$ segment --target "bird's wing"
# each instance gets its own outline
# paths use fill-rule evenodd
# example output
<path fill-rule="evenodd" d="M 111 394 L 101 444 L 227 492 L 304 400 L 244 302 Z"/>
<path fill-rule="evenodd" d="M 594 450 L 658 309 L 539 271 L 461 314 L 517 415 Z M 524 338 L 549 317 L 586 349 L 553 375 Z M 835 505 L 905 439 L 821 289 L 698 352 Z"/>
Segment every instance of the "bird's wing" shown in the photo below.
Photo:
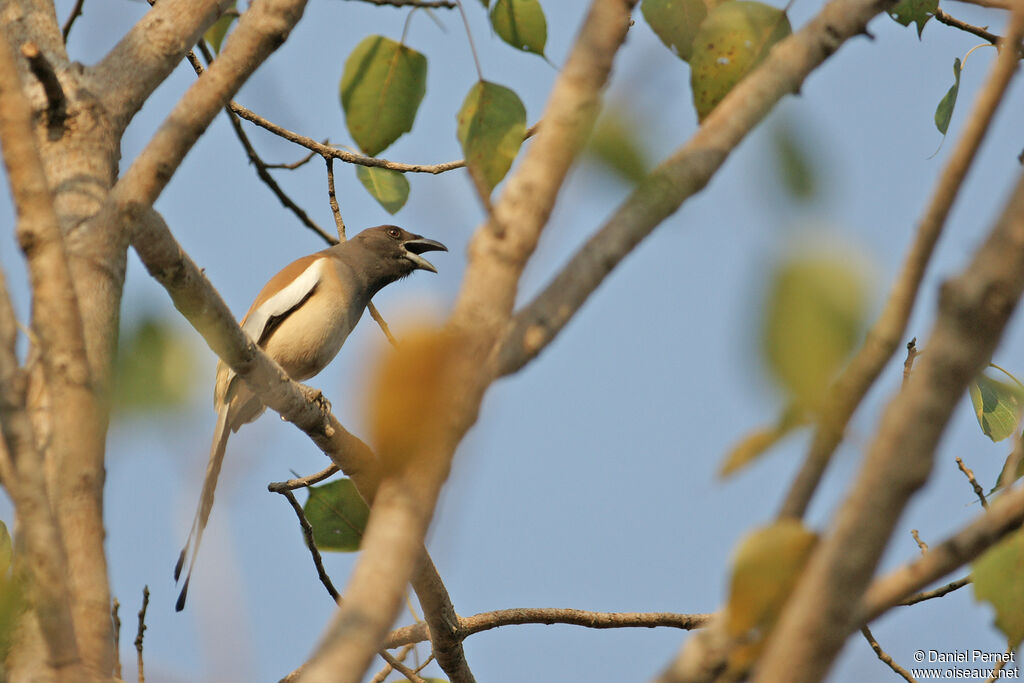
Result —
<path fill-rule="evenodd" d="M 315 254 L 295 261 L 280 272 L 268 282 L 242 321 L 242 329 L 258 344 L 264 341 L 273 328 L 313 293 L 320 282 L 327 259 L 321 254 Z"/>

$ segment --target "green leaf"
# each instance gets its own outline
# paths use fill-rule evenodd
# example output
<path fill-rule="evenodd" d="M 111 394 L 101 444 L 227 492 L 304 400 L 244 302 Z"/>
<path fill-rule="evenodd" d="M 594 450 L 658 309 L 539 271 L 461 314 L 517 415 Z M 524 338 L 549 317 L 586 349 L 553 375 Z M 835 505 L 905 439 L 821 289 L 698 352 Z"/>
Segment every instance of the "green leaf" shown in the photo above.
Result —
<path fill-rule="evenodd" d="M 958 94 L 961 72 L 961 60 L 956 58 L 953 65 L 954 79 L 954 83 L 940 101 L 936 109 L 934 119 L 937 128 L 944 136 L 947 132 Z"/>
<path fill-rule="evenodd" d="M 703 120 L 737 83 L 766 57 L 771 47 L 791 33 L 790 23 L 785 13 L 775 7 L 749 0 L 733 0 L 715 7 L 700 26 L 694 39 L 690 60 L 693 97 L 699 120 Z"/>
<path fill-rule="evenodd" d="M 722 0 L 644 0 L 641 9 L 644 19 L 663 43 L 679 57 L 685 61 L 690 59 L 694 39 L 709 10 L 724 1 Z"/>
<path fill-rule="evenodd" d="M 636 184 L 647 175 L 649 167 L 645 152 L 637 137 L 638 126 L 628 120 L 622 112 L 612 110 L 606 112 L 597 123 L 587 149 L 588 154 L 628 182 Z"/>
<path fill-rule="evenodd" d="M 6 524 L 0 520 L 0 579 L 6 578 L 12 562 L 13 552 L 12 540 L 9 534 Z"/>
<path fill-rule="evenodd" d="M 821 175 L 816 167 L 815 160 L 804 137 L 795 133 L 791 126 L 783 125 L 774 130 L 773 137 L 776 159 L 779 170 L 778 176 L 786 189 L 794 199 L 806 201 L 811 199 L 817 194 L 818 188 L 817 178 Z"/>
<path fill-rule="evenodd" d="M 490 191 L 505 176 L 517 154 L 526 133 L 526 111 L 519 97 L 511 90 L 500 85 L 486 81 L 478 81 L 470 90 L 457 116 L 457 134 L 470 172 L 476 181 Z"/>
<path fill-rule="evenodd" d="M 194 359 L 188 343 L 164 322 L 148 316 L 123 333 L 115 367 L 116 380 L 114 396 L 115 407 L 124 412 L 160 411 L 179 406 L 186 402 L 194 385 Z"/>
<path fill-rule="evenodd" d="M 368 167 L 356 164 L 356 176 L 367 190 L 381 205 L 389 213 L 393 215 L 403 207 L 408 198 L 410 190 L 409 182 L 403 173 L 394 170 L 378 167 Z"/>
<path fill-rule="evenodd" d="M 481 3 L 484 7 L 486 10 L 489 6 L 489 0 L 480 0 Z"/>
<path fill-rule="evenodd" d="M 837 255 L 809 254 L 793 258 L 779 267 L 769 285 L 762 336 L 763 349 L 769 368 L 792 399 L 802 408 L 813 409 L 819 405 L 829 384 L 861 338 L 867 307 L 867 287 L 863 274 L 852 266 L 849 260 Z"/>
<path fill-rule="evenodd" d="M 322 551 L 351 552 L 358 550 L 369 515 L 369 509 L 350 479 L 341 478 L 322 485 L 309 488 L 309 496 L 304 506 L 303 511 L 313 530 L 313 538 L 318 549 Z"/>
<path fill-rule="evenodd" d="M 348 129 L 354 140 L 365 154 L 375 156 L 403 134 L 411 130 L 418 109 L 426 90 L 427 59 L 423 54 L 378 34 L 364 38 L 346 60 L 340 86 L 340 95 Z"/>
<path fill-rule="evenodd" d="M 546 42 L 547 32 L 545 16 L 538 0 L 497 0 L 490 14 L 491 25 L 502 40 L 517 49 L 543 56 Z"/>
<path fill-rule="evenodd" d="M 208 28 L 204 35 L 204 39 L 212 48 L 215 54 L 219 54 L 222 43 L 231 25 L 238 17 L 237 12 L 232 11 L 223 14 Z M 233 2 L 229 6 L 231 10 L 235 9 L 237 3 Z"/>
<path fill-rule="evenodd" d="M 997 484 L 986 495 L 991 495 L 1000 489 L 1000 485 L 1007 470 L 1011 465 L 1014 458 L 1014 452 L 1011 451 L 1004 462 L 999 475 L 996 480 Z M 1008 481 L 1008 485 L 1013 483 L 1024 477 L 1024 458 L 1021 458 L 1017 463 L 1015 470 Z"/>
<path fill-rule="evenodd" d="M 995 625 L 1007 638 L 1011 646 L 1015 648 L 1024 640 L 1024 530 L 1017 530 L 981 555 L 973 564 L 971 574 L 975 600 L 989 602 L 995 609 L 996 614 Z"/>
<path fill-rule="evenodd" d="M 1024 392 L 1019 385 L 1000 381 L 981 373 L 969 387 L 969 394 L 981 429 L 992 441 L 997 442 L 1007 438 L 1015 432 L 1024 408 Z"/>
<path fill-rule="evenodd" d="M 900 0 L 889 12 L 890 16 L 903 26 L 907 26 L 912 22 L 916 23 L 918 35 L 920 40 L 923 29 L 928 20 L 935 14 L 938 8 L 938 0 Z"/>

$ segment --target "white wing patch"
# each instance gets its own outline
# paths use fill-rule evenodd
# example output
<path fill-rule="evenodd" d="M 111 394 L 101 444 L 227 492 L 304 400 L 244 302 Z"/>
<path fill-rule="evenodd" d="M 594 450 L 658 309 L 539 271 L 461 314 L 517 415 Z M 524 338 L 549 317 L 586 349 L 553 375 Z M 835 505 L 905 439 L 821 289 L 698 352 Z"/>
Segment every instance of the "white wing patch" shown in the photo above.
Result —
<path fill-rule="evenodd" d="M 287 286 L 269 298 L 247 316 L 242 328 L 254 342 L 258 343 L 268 323 L 272 318 L 285 314 L 303 301 L 320 282 L 327 258 L 318 258 Z"/>

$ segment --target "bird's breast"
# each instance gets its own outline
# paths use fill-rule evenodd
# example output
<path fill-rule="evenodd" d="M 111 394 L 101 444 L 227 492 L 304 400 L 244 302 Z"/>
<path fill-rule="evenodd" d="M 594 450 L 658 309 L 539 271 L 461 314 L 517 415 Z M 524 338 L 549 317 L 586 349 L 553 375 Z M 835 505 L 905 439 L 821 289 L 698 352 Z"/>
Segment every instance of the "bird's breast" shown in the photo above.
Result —
<path fill-rule="evenodd" d="M 269 337 L 264 345 L 267 353 L 277 361 L 293 379 L 301 381 L 316 375 L 333 360 L 361 316 L 363 306 L 353 305 L 351 294 L 341 289 L 336 282 L 328 278 L 322 281 L 306 302 L 293 311 Z"/>

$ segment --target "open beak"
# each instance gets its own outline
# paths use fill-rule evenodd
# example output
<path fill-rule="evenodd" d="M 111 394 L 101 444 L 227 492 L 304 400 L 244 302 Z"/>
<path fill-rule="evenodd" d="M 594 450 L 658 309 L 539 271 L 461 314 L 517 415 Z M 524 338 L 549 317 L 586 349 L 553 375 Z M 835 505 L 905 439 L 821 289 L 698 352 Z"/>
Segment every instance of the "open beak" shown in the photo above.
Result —
<path fill-rule="evenodd" d="M 405 242 L 402 245 L 406 252 L 405 257 L 414 263 L 416 269 L 422 269 L 437 273 L 436 267 L 420 255 L 429 251 L 448 251 L 447 247 L 441 243 L 434 240 L 417 236 Z"/>

